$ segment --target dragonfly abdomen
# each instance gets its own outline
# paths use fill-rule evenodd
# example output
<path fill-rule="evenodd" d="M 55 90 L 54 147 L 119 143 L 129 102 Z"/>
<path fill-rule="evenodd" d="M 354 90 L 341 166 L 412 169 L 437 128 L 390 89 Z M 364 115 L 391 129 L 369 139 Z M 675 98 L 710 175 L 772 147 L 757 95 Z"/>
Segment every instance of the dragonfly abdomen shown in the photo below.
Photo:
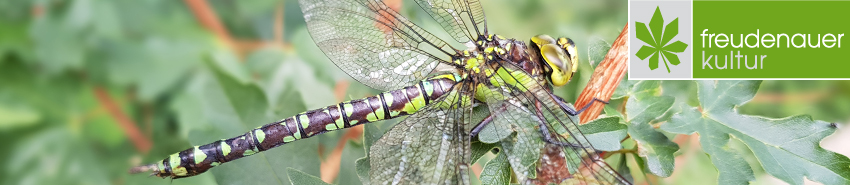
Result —
<path fill-rule="evenodd" d="M 157 163 L 131 168 L 131 174 L 146 171 L 153 171 L 153 175 L 161 177 L 182 178 L 200 174 L 220 164 L 251 155 L 288 143 L 307 138 L 326 132 L 355 126 L 361 124 L 413 114 L 421 108 L 448 92 L 456 82 L 453 77 L 440 76 L 440 77 L 422 81 L 414 85 L 395 90 L 384 92 L 378 95 L 344 102 L 334 105 L 301 113 L 274 123 L 267 124 L 235 137 L 195 147 L 173 154 Z"/>

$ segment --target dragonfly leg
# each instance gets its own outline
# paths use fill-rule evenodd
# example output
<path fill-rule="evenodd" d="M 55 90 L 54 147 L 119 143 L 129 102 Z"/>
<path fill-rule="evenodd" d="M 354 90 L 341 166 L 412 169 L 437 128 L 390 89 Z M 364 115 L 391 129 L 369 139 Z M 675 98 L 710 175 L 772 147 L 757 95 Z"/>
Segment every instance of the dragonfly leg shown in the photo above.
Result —
<path fill-rule="evenodd" d="M 487 125 L 493 121 L 493 117 L 494 113 L 489 114 L 487 117 L 474 127 L 470 134 L 471 139 L 472 138 L 476 137 L 479 132 Z M 499 109 L 496 110 L 495 114 L 501 113 L 506 110 L 506 108 L 503 104 Z"/>
<path fill-rule="evenodd" d="M 579 110 L 575 110 L 567 108 L 566 101 L 562 98 L 556 95 L 552 94 L 550 94 L 556 101 L 566 112 L 572 116 L 575 116 L 583 112 L 588 108 L 595 102 L 601 102 L 599 103 L 609 104 L 609 102 L 605 101 L 602 100 L 594 97 L 591 101 L 591 102 L 587 104 Z"/>
<path fill-rule="evenodd" d="M 476 137 L 479 132 L 487 125 L 492 122 L 493 118 L 492 117 L 493 114 L 490 114 L 475 127 L 473 129 L 470 134 L 471 139 L 472 138 Z"/>
<path fill-rule="evenodd" d="M 584 146 L 580 144 L 576 144 L 568 142 L 560 141 L 557 140 L 553 138 L 551 133 L 549 132 L 549 128 L 547 123 L 544 122 L 545 118 L 542 114 L 541 111 L 540 106 L 540 102 L 538 101 L 535 105 L 537 112 L 536 110 L 539 126 L 540 124 L 539 129 L 540 131 L 543 136 L 544 141 L 548 143 L 560 146 L 570 147 L 577 148 L 593 148 L 590 146 Z M 561 103 L 563 102 L 558 102 Z"/>

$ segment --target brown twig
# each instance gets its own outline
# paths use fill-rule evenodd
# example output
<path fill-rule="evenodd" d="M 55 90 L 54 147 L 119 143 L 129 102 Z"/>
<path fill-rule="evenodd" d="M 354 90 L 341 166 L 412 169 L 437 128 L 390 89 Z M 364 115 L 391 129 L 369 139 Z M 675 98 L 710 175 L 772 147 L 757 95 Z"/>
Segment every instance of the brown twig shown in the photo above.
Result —
<path fill-rule="evenodd" d="M 132 119 L 131 119 L 125 114 L 123 112 L 114 100 L 103 87 L 95 86 L 93 90 L 95 96 L 99 104 L 105 108 L 110 115 L 115 121 L 122 129 L 132 142 L 137 150 L 142 153 L 147 153 L 152 146 L 152 141 L 143 134 Z"/>
<path fill-rule="evenodd" d="M 290 48 L 287 44 L 283 42 L 283 12 L 284 8 L 282 2 L 275 10 L 275 18 L 273 23 L 273 28 L 274 36 L 273 40 L 269 41 L 233 38 L 218 17 L 216 13 L 207 2 L 206 0 L 183 0 L 187 5 L 203 27 L 213 33 L 216 39 L 222 42 L 241 57 L 245 56 L 250 52 L 262 47 L 271 46 L 281 48 L 285 50 Z"/>
<path fill-rule="evenodd" d="M 624 28 L 603 60 L 597 67 L 585 88 L 579 96 L 576 102 L 576 107 L 583 107 L 594 99 L 595 97 L 604 101 L 608 101 L 624 76 L 628 68 L 628 46 L 629 42 L 628 35 L 628 23 Z M 580 116 L 581 123 L 585 123 L 596 118 L 603 111 L 604 104 L 600 103 L 595 103 L 584 111 Z"/>
<path fill-rule="evenodd" d="M 198 20 L 202 26 L 213 33 L 217 39 L 223 42 L 232 49 L 235 49 L 233 40 L 229 32 L 218 18 L 215 12 L 207 2 L 206 0 L 184 0 L 184 1 Z"/>

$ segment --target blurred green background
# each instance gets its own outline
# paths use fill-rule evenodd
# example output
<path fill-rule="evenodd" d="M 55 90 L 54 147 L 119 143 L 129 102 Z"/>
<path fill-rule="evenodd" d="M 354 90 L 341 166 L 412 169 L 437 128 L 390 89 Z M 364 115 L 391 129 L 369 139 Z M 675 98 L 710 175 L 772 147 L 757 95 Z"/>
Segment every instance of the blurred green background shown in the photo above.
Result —
<path fill-rule="evenodd" d="M 131 166 L 156 161 L 189 147 L 237 135 L 250 129 L 300 112 L 379 93 L 354 81 L 328 60 L 312 41 L 306 31 L 297 0 L 260 0 L 244 1 L 222 0 L 157 0 L 123 1 L 99 0 L 0 0 L 0 142 L 0 184 L 15 184 L 287 184 L 285 168 L 293 168 L 318 177 L 330 169 L 320 168 L 346 132 L 333 132 L 285 146 L 223 166 L 201 176 L 173 181 L 126 173 Z M 598 63 L 627 21 L 627 1 L 534 1 L 488 0 L 482 2 L 490 32 L 521 40 L 540 34 L 571 37 L 580 47 L 582 64 L 578 77 L 555 93 L 574 101 L 592 72 L 592 65 Z M 771 81 L 764 83 L 756 99 L 740 109 L 743 113 L 776 117 L 784 117 L 797 114 L 811 114 L 815 119 L 844 123 L 850 120 L 850 81 Z M 358 139 L 344 143 L 340 168 L 331 182 L 341 184 L 354 184 L 358 182 L 353 162 L 365 154 Z M 703 175 L 700 170 L 716 173 L 701 153 L 697 151 L 695 157 L 685 159 L 698 166 L 667 179 L 649 178 L 652 183 L 675 183 L 695 176 L 710 183 L 716 176 Z M 414 2 L 402 1 L 400 12 L 437 36 L 446 35 Z M 692 99 L 693 89 L 668 89 L 685 95 L 676 98 Z M 375 123 L 385 129 L 395 122 Z M 269 173 L 267 179 L 257 178 L 259 173 Z M 234 177 L 253 178 L 249 183 Z"/>

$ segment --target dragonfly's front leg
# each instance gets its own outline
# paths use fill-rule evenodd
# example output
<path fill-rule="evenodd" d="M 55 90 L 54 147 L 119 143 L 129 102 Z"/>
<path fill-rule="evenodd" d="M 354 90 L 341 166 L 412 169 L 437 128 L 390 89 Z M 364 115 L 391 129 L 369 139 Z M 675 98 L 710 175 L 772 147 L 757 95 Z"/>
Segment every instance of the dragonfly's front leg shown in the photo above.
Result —
<path fill-rule="evenodd" d="M 541 104 L 540 100 L 535 102 L 536 114 L 539 125 L 539 129 L 542 135 L 544 140 L 548 143 L 560 146 L 567 146 L 577 148 L 586 148 L 590 146 L 584 146 L 580 144 L 576 144 L 567 142 L 559 141 L 553 138 L 552 139 L 552 135 L 549 131 L 549 127 L 548 125 L 545 121 L 544 122 L 545 118 L 541 111 Z M 563 109 L 568 110 L 568 109 L 565 105 L 561 105 Z M 561 103 L 563 102 L 559 102 L 559 104 Z"/>
<path fill-rule="evenodd" d="M 545 142 L 561 146 L 567 146 L 579 148 L 583 148 L 587 147 L 579 144 L 575 144 L 561 141 L 554 139 L 549 131 L 548 123 L 544 122 L 545 118 L 540 111 L 542 111 L 540 108 L 540 102 L 538 101 L 535 106 L 537 108 L 536 112 L 537 120 L 539 125 L 539 129 Z M 570 109 L 566 104 L 564 99 L 556 95 L 553 94 L 551 95 L 564 111 L 566 111 L 568 115 L 574 116 L 579 114 L 586 110 L 592 104 L 597 101 L 606 104 L 610 103 L 597 98 L 595 98 L 587 105 L 578 110 Z M 478 135 L 483 128 L 490 124 L 493 120 L 493 115 L 501 113 L 507 109 L 504 105 L 499 108 L 486 117 L 478 124 L 473 128 L 470 134 L 470 137 L 474 137 Z"/>
<path fill-rule="evenodd" d="M 478 124 L 474 127 L 470 134 L 471 139 L 472 138 L 476 137 L 485 126 L 490 124 L 493 120 L 493 115 L 496 114 L 504 112 L 506 109 L 506 108 L 503 104 L 500 108 L 495 111 L 495 113 L 491 112 L 491 114 L 486 117 Z"/>
<path fill-rule="evenodd" d="M 560 106 L 564 110 L 571 116 L 575 116 L 583 112 L 588 108 L 595 102 L 600 102 L 605 104 L 609 104 L 609 102 L 605 101 L 602 100 L 594 97 L 591 101 L 591 102 L 586 105 L 580 109 L 578 110 L 570 109 L 566 104 L 564 99 L 554 94 L 550 94 Z"/>

